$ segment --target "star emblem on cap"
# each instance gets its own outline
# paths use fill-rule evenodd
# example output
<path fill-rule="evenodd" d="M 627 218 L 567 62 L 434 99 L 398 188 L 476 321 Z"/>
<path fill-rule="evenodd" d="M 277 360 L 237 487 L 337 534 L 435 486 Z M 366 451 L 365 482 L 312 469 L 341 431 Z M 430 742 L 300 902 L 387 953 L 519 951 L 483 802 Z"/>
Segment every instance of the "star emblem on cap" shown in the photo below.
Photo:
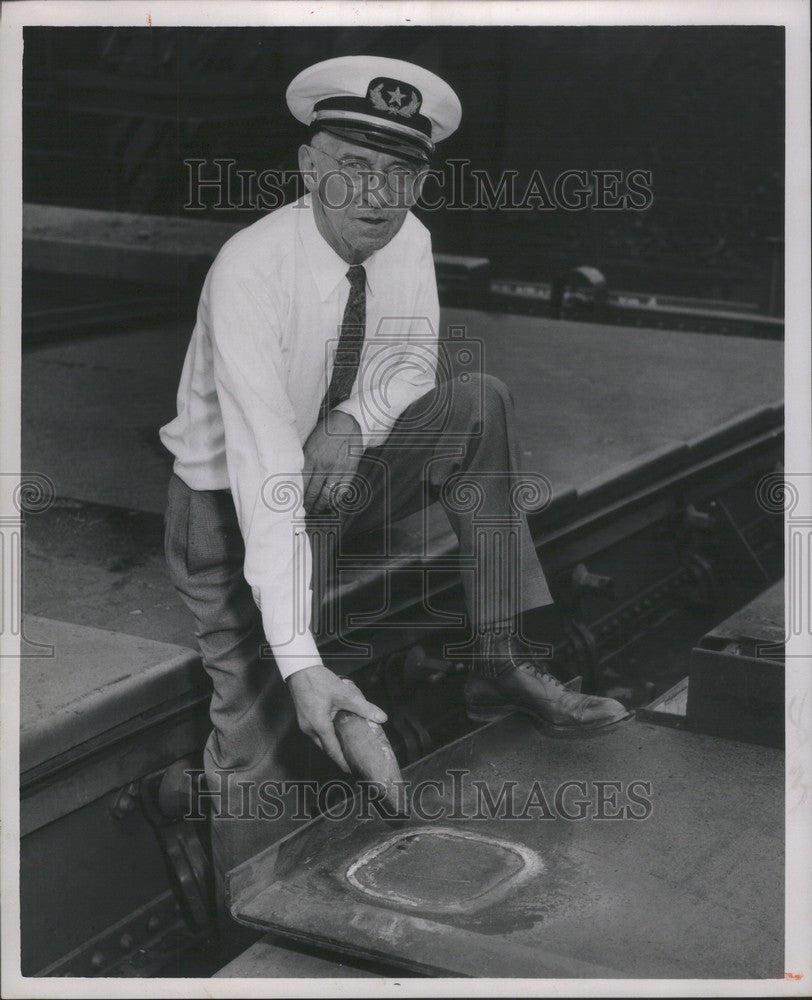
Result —
<path fill-rule="evenodd" d="M 421 104 L 421 99 L 417 91 L 405 84 L 404 85 L 407 89 L 406 94 L 401 90 L 398 81 L 382 81 L 373 86 L 374 80 L 368 91 L 368 98 L 374 107 L 380 111 L 384 111 L 391 115 L 395 115 L 406 118 L 411 118 L 418 112 Z M 390 90 L 384 90 L 385 82 L 395 83 L 395 88 Z M 408 97 L 408 103 L 402 104 Z M 384 95 L 388 95 L 388 99 Z"/>
<path fill-rule="evenodd" d="M 400 108 L 406 96 L 405 94 L 401 92 L 399 86 L 393 91 L 388 92 L 390 106 L 396 106 Z"/>

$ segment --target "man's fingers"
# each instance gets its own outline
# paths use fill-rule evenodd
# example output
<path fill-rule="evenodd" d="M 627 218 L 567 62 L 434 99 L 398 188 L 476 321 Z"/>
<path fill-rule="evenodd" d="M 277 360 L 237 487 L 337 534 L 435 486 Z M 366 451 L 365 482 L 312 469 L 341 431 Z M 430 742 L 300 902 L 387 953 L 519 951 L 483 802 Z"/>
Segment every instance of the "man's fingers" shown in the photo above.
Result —
<path fill-rule="evenodd" d="M 321 485 L 319 476 L 315 469 L 311 469 L 308 475 L 304 490 L 304 494 L 305 504 L 312 501 L 315 495 L 317 495 Z"/>
<path fill-rule="evenodd" d="M 318 504 L 325 477 L 323 473 L 313 470 L 308 483 L 305 489 L 304 498 L 304 503 L 305 509 L 309 511 L 314 508 L 314 504 Z"/>
<path fill-rule="evenodd" d="M 332 498 L 332 491 L 333 483 L 325 476 L 318 498 L 315 502 L 317 508 L 321 511 L 330 509 Z"/>
<path fill-rule="evenodd" d="M 323 729 L 319 730 L 320 745 L 324 752 L 338 765 L 340 769 L 346 773 L 350 773 L 350 768 L 346 760 L 342 751 L 333 727 L 332 720 L 330 720 Z"/>
<path fill-rule="evenodd" d="M 332 506 L 333 500 L 336 494 L 336 490 L 340 488 L 343 480 L 339 479 L 331 479 L 325 474 L 318 494 L 314 501 L 313 508 L 314 512 L 320 512 L 328 509 Z"/>
<path fill-rule="evenodd" d="M 336 699 L 335 704 L 336 709 L 345 709 L 379 724 L 385 723 L 388 717 L 384 711 L 365 699 L 356 686 L 350 682 L 346 686 L 346 690 L 341 697 Z"/>
<path fill-rule="evenodd" d="M 305 734 L 311 739 L 318 749 L 326 754 L 344 771 L 349 773 L 350 769 L 342 752 L 331 721 L 319 730 L 300 727 Z"/>
<path fill-rule="evenodd" d="M 352 491 L 355 476 L 347 474 L 336 478 L 330 482 L 330 488 L 336 498 L 340 501 L 348 491 Z"/>
<path fill-rule="evenodd" d="M 314 471 L 311 467 L 305 466 L 302 471 L 303 491 L 303 501 L 306 507 L 307 505 L 309 496 L 312 486 L 312 482 Z"/>

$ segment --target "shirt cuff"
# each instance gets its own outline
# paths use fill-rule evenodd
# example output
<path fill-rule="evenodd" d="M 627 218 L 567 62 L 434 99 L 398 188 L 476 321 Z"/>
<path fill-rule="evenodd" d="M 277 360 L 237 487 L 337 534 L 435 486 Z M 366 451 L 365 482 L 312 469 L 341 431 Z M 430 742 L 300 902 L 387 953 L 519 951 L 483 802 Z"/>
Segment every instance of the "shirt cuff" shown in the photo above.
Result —
<path fill-rule="evenodd" d="M 333 409 L 344 412 L 353 417 L 359 426 L 364 450 L 383 442 L 389 434 L 389 428 L 382 433 L 380 429 L 368 426 L 362 410 L 360 394 L 356 394 L 337 404 Z"/>
<path fill-rule="evenodd" d="M 279 645 L 268 640 L 282 678 L 286 680 L 294 673 L 302 669 L 316 665 L 322 665 L 323 661 L 311 631 L 299 634 Z"/>

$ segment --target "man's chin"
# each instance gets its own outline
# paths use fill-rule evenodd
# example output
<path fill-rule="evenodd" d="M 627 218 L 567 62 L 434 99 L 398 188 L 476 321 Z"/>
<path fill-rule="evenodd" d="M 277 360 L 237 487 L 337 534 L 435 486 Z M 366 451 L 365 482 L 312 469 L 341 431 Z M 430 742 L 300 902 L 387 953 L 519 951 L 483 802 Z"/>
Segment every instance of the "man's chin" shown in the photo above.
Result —
<path fill-rule="evenodd" d="M 352 244 L 355 249 L 369 254 L 383 247 L 392 239 L 396 232 L 388 223 L 374 224 L 355 224 L 353 235 Z"/>

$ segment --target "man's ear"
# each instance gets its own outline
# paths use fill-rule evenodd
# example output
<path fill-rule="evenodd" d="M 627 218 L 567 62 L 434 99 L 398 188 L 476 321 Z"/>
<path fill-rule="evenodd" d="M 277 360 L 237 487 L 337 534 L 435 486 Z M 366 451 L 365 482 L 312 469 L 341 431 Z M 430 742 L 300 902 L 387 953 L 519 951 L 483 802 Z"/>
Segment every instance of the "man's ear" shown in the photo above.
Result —
<path fill-rule="evenodd" d="M 313 192 L 317 186 L 317 182 L 315 161 L 310 146 L 304 144 L 299 147 L 298 154 L 298 159 L 299 169 L 303 177 L 304 183 L 308 192 Z"/>

